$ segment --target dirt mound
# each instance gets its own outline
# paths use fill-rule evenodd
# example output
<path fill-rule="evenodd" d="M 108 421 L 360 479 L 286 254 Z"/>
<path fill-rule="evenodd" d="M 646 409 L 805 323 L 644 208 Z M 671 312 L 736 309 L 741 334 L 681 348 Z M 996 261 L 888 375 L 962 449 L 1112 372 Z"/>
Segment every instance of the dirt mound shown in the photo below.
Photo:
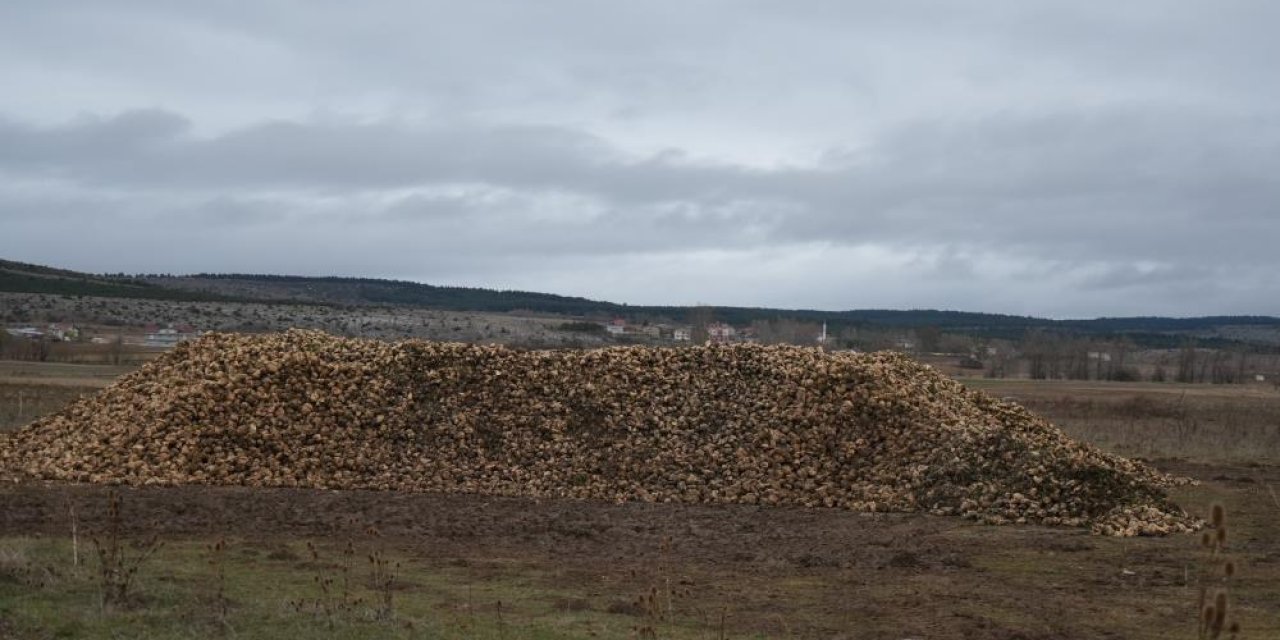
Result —
<path fill-rule="evenodd" d="M 0 440 L 0 465 L 10 473 L 42 479 L 135 484 L 206 484 L 461 492 L 595 499 L 751 503 L 963 515 L 991 523 L 1032 522 L 1093 528 L 1112 535 L 1160 534 L 1196 526 L 1164 497 L 1169 478 L 1139 463 L 1074 442 L 1044 420 L 1019 407 L 977 393 L 897 353 L 831 354 L 797 347 L 715 346 L 681 349 L 625 348 L 584 351 L 517 351 L 501 347 L 421 342 L 386 343 L 295 331 L 270 336 L 211 335 L 177 349 L 103 391 Z"/>

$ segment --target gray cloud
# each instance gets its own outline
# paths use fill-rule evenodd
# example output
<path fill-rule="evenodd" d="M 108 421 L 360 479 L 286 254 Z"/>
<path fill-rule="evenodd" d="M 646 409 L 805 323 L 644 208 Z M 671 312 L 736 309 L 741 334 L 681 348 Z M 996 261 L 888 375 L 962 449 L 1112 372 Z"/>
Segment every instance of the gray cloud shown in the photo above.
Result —
<path fill-rule="evenodd" d="M 182 8 L 156 3 L 9 3 L 0 9 L 0 84 L 15 88 L 0 100 L 0 252 L 9 257 L 96 270 L 337 273 L 555 291 L 633 302 L 715 303 L 840 308 L 872 306 L 943 307 L 1067 316 L 1151 313 L 1280 313 L 1274 242 L 1280 235 L 1280 116 L 1263 61 L 1280 51 L 1265 27 L 1278 11 L 1267 4 L 1236 2 L 1200 9 L 1139 2 L 1105 10 L 1073 3 L 994 2 L 961 9 L 950 3 L 903 2 L 872 9 L 828 1 L 789 5 L 723 3 L 616 6 L 567 1 L 555 3 L 388 4 L 377 11 L 341 4 L 203 3 Z"/>

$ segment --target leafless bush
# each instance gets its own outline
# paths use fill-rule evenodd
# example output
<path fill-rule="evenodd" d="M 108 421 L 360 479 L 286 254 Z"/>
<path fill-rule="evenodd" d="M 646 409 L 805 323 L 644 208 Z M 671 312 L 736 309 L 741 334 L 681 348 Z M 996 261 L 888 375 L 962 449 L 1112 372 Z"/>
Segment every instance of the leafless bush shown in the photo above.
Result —
<path fill-rule="evenodd" d="M 100 602 L 103 609 L 127 606 L 129 602 L 138 572 L 144 562 L 163 546 L 155 535 L 127 546 L 123 537 L 124 523 L 120 493 L 113 489 L 108 495 L 107 517 L 105 530 L 91 538 L 99 563 L 97 581 L 100 592 Z"/>

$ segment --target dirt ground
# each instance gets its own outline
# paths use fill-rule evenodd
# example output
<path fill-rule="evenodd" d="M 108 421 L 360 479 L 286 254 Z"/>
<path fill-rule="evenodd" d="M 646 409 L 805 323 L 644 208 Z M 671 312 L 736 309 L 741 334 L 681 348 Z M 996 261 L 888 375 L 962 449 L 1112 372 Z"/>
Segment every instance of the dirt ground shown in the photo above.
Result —
<path fill-rule="evenodd" d="M 188 487 L 123 489 L 129 527 L 135 535 L 154 534 L 172 540 L 226 535 L 237 544 L 268 550 L 303 539 L 333 547 L 375 524 L 387 545 L 412 560 L 414 571 L 463 571 L 478 584 L 513 572 L 530 577 L 550 591 L 574 594 L 572 606 L 635 615 L 635 596 L 669 579 L 680 585 L 677 609 L 692 614 L 724 611 L 731 632 L 766 637 L 1028 638 L 1133 637 L 1193 637 L 1196 571 L 1202 557 L 1192 536 L 1109 540 L 1075 529 L 981 526 L 951 517 L 754 507 L 546 501 L 481 496 Z M 1233 550 L 1244 568 L 1234 591 L 1239 618 L 1249 637 L 1276 637 L 1280 629 L 1280 505 L 1272 492 L 1280 483 L 1280 467 L 1217 467 L 1171 462 L 1165 467 L 1205 481 L 1177 495 L 1191 511 L 1205 513 L 1211 500 L 1225 503 L 1233 523 Z M 101 525 L 106 487 L 19 484 L 0 489 L 0 536 L 69 536 L 69 507 L 74 505 L 83 531 Z M 670 550 L 663 551 L 662 538 L 670 536 Z"/>
<path fill-rule="evenodd" d="M 684 630 L 670 637 L 719 637 L 722 616 L 725 637 L 842 638 L 1194 638 L 1199 578 L 1207 559 L 1194 536 L 1124 539 L 1100 538 L 1080 529 L 978 525 L 958 518 L 732 505 L 622 504 L 450 495 L 215 487 L 121 488 L 130 538 L 150 536 L 195 549 L 224 536 L 243 562 L 280 558 L 269 570 L 306 574 L 305 542 L 334 555 L 348 540 L 369 547 L 368 525 L 377 526 L 380 544 L 405 562 L 401 599 L 422 596 L 440 616 L 472 612 L 470 593 L 500 593 L 544 620 L 559 616 L 621 621 L 538 637 L 629 637 L 645 613 L 636 598 L 659 586 L 670 595 Z M 1225 504 L 1230 524 L 1229 554 L 1240 568 L 1231 590 L 1242 638 L 1280 638 L 1280 447 L 1275 447 L 1280 401 L 1257 388 L 1198 386 L 1181 391 L 1169 386 L 1005 382 L 989 390 L 995 395 L 1015 397 L 1080 437 L 1120 451 L 1139 442 L 1157 467 L 1201 482 L 1175 491 L 1174 499 L 1192 514 L 1206 516 L 1212 503 Z M 36 539 L 68 541 L 74 512 L 82 536 L 102 529 L 108 487 L 11 483 L 0 485 L 0 543 Z M 1197 455 L 1211 442 L 1228 439 L 1238 443 L 1214 458 Z M 76 377 L 67 371 L 42 370 L 21 375 Z M 46 386 L 51 404 L 69 388 Z"/>
<path fill-rule="evenodd" d="M 88 390 L 102 388 L 111 384 L 120 376 L 136 369 L 138 366 L 95 365 L 0 360 L 0 385 L 28 384 L 67 387 L 81 387 Z"/>

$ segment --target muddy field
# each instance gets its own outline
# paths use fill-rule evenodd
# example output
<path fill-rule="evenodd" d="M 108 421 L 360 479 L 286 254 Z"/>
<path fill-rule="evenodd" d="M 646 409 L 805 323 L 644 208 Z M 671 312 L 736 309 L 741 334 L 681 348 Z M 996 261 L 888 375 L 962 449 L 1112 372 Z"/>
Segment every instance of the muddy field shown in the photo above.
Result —
<path fill-rule="evenodd" d="M 231 633 L 243 638 L 285 633 L 332 637 L 638 637 L 653 629 L 656 637 L 911 638 L 1196 638 L 1197 583 L 1207 557 L 1193 536 L 1115 539 L 1059 528 L 977 525 L 959 518 L 729 505 L 707 506 L 531 500 L 480 496 L 197 487 L 122 489 L 128 540 L 157 535 L 167 546 L 139 570 L 139 603 L 127 612 L 103 613 L 94 606 L 90 536 L 104 530 L 107 487 L 24 484 L 4 485 L 0 498 L 0 637 L 187 637 Z M 1205 388 L 1203 402 L 1260 402 L 1261 409 L 1239 412 L 1223 437 L 1264 439 L 1234 444 L 1228 451 L 1253 451 L 1248 459 L 1176 455 L 1177 438 L 1152 444 L 1156 467 L 1202 481 L 1173 493 L 1181 506 L 1205 516 L 1214 501 L 1226 505 L 1231 533 L 1228 551 L 1241 567 L 1232 586 L 1233 610 L 1246 638 L 1278 637 L 1280 627 L 1280 467 L 1266 437 L 1277 399 L 1219 398 L 1231 388 Z M 360 552 L 377 547 L 401 564 L 396 578 L 394 623 L 351 612 L 336 627 L 314 611 L 293 611 L 286 603 L 315 595 L 316 575 L 342 567 L 342 550 L 349 541 Z M 1085 433 L 1080 405 L 1050 399 L 1090 400 L 1095 424 L 1170 424 L 1161 390 L 1105 386 L 1085 392 L 1035 386 L 1019 392 Z M 221 624 L 210 623 L 205 544 L 226 537 L 233 608 Z M 673 614 L 656 617 L 641 596 L 656 593 Z M 84 565 L 70 568 L 73 522 Z M 1131 420 L 1134 396 L 1152 415 Z M 1196 403 L 1193 413 L 1217 405 Z"/>

